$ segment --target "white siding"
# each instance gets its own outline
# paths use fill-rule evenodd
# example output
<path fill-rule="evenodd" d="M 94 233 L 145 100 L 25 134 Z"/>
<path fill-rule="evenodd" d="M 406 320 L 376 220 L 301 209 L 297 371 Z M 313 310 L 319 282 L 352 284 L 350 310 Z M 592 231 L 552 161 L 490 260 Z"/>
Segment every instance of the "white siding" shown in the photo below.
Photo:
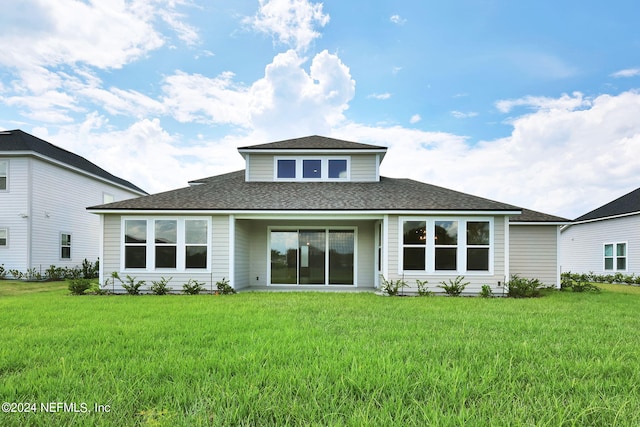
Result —
<path fill-rule="evenodd" d="M 32 254 L 31 265 L 35 268 L 45 270 L 51 265 L 73 267 L 81 264 L 85 258 L 93 262 L 99 257 L 100 225 L 99 216 L 86 211 L 87 206 L 103 204 L 103 193 L 113 194 L 115 201 L 136 197 L 133 193 L 35 158 L 31 160 L 32 188 L 31 214 L 32 228 Z M 71 234 L 71 259 L 60 259 L 60 233 Z"/>
<path fill-rule="evenodd" d="M 235 224 L 235 263 L 234 268 L 235 278 L 234 285 L 236 289 L 240 289 L 249 285 L 250 265 L 249 246 L 251 235 L 251 223 L 245 220 L 237 220 Z"/>
<path fill-rule="evenodd" d="M 248 167 L 248 181 L 273 181 L 274 175 L 274 155 L 256 154 L 252 153 L 248 155 L 247 169 Z"/>
<path fill-rule="evenodd" d="M 16 269 L 24 273 L 29 267 L 29 244 L 28 246 L 30 220 L 28 216 L 30 212 L 29 205 L 29 160 L 25 158 L 0 158 L 2 160 L 8 160 L 8 187 L 6 191 L 0 191 L 0 228 L 8 228 L 8 247 L 0 247 L 0 265 L 4 265 L 5 270 Z M 28 215 L 24 219 L 23 215 Z"/>
<path fill-rule="evenodd" d="M 510 244 L 510 275 L 516 274 L 522 278 L 538 279 L 547 286 L 558 286 L 558 242 L 557 234 L 559 225 L 512 225 L 509 230 Z"/>
<path fill-rule="evenodd" d="M 375 181 L 378 179 L 377 174 L 377 154 L 362 154 L 360 155 L 351 155 L 351 181 Z"/>
<path fill-rule="evenodd" d="M 593 272 L 597 274 L 607 274 L 614 273 L 614 271 L 604 271 L 603 244 L 609 243 L 627 242 L 627 271 L 623 274 L 640 274 L 640 215 L 625 217 L 572 225 L 561 232 L 561 271 L 570 271 L 576 273 L 586 273 Z"/>
<path fill-rule="evenodd" d="M 480 272 L 476 273 L 461 273 L 457 272 L 445 273 L 402 273 L 402 268 L 399 263 L 402 243 L 399 238 L 400 216 L 389 216 L 388 231 L 388 275 L 385 279 L 392 280 L 404 279 L 407 284 L 405 291 L 409 293 L 418 291 L 416 280 L 428 280 L 428 288 L 435 293 L 443 293 L 442 289 L 437 287 L 443 281 L 454 279 L 458 276 L 464 276 L 464 281 L 469 283 L 465 289 L 464 294 L 478 294 L 484 284 L 491 286 L 493 293 L 499 296 L 504 291 L 505 271 L 505 236 L 504 217 L 500 216 L 493 217 L 494 230 L 493 261 L 493 272 L 489 274 Z M 438 216 L 426 216 L 422 215 L 414 217 L 418 220 L 426 218 L 438 219 Z M 466 219 L 486 219 L 492 217 L 479 217 L 465 216 Z M 403 220 L 412 218 L 407 216 L 402 216 Z"/>

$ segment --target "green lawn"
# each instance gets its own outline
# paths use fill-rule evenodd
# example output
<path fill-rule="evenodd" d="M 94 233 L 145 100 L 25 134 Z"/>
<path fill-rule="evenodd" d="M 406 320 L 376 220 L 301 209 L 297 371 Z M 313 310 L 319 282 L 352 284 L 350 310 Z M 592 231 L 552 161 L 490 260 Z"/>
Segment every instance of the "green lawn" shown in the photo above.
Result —
<path fill-rule="evenodd" d="M 0 425 L 185 425 L 475 425 L 640 425 L 640 288 L 605 284 L 600 295 L 555 291 L 538 299 L 422 298 L 391 298 L 362 293 L 244 293 L 226 296 L 69 296 L 64 283 L 29 284 L 0 281 L 0 394 L 2 402 L 36 403 L 37 413 L 0 413 Z M 44 413 L 41 404 L 52 403 L 57 413 Z M 95 403 L 110 411 L 93 412 Z"/>

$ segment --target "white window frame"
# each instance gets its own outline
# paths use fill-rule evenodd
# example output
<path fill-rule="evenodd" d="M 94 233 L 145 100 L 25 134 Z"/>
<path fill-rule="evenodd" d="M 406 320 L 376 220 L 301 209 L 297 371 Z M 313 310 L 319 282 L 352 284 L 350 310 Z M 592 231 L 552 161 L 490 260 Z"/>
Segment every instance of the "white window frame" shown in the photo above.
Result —
<path fill-rule="evenodd" d="M 350 181 L 351 177 L 351 160 L 350 156 L 274 156 L 274 181 L 291 182 L 297 181 L 308 182 L 323 182 L 327 181 L 332 182 Z M 320 178 L 303 178 L 303 164 L 305 160 L 317 160 L 321 161 L 321 174 Z M 278 178 L 278 160 L 295 160 L 295 178 Z M 342 160 L 346 161 L 346 177 L 342 178 L 329 178 L 329 160 Z"/>
<path fill-rule="evenodd" d="M 124 272 L 136 272 L 183 273 L 187 272 L 192 273 L 210 273 L 212 268 L 212 224 L 211 217 L 191 216 L 187 217 L 167 216 L 126 216 L 121 218 L 120 270 Z M 156 246 L 155 239 L 155 224 L 156 220 L 172 220 L 177 221 L 176 265 L 176 268 L 155 268 L 155 250 Z M 199 246 L 192 244 L 186 244 L 186 229 L 185 222 L 189 220 L 205 220 L 207 223 L 207 263 L 206 268 L 186 268 L 186 246 Z M 136 244 L 136 246 L 144 246 L 146 249 L 146 268 L 125 268 L 125 246 L 133 244 L 125 244 L 125 225 L 127 220 L 145 220 L 147 237 L 145 244 Z"/>
<path fill-rule="evenodd" d="M 5 242 L 7 242 L 3 245 L 0 245 L 0 249 L 9 247 L 9 229 L 5 227 L 1 228 L 0 229 L 0 233 L 2 233 L 3 231 Z"/>
<path fill-rule="evenodd" d="M 629 268 L 628 261 L 629 263 L 628 250 L 628 241 L 622 241 L 620 242 L 609 242 L 603 243 L 603 247 L 602 251 L 603 257 L 603 271 L 608 272 L 627 272 Z M 625 256 L 617 256 L 617 245 L 625 244 Z M 618 269 L 617 267 L 619 258 L 625 258 L 625 269 Z M 612 265 L 612 269 L 606 269 L 606 259 L 611 258 L 613 263 Z M 612 256 L 606 256 L 606 246 L 612 245 Z"/>
<path fill-rule="evenodd" d="M 72 233 L 64 232 L 60 232 L 59 235 L 58 245 L 59 249 L 59 260 L 62 261 L 71 261 L 72 259 L 73 236 Z M 66 247 L 70 248 L 69 249 L 69 257 L 67 258 L 63 257 L 62 250 Z M 63 245 L 63 236 L 69 236 L 69 245 Z"/>
<path fill-rule="evenodd" d="M 4 175 L 0 175 L 0 177 L 4 177 L 5 179 L 5 184 L 6 182 L 5 188 L 0 188 L 0 192 L 8 192 L 10 187 L 9 176 L 10 175 L 9 171 L 10 167 L 10 163 L 8 159 L 0 159 L 0 164 L 5 164 L 5 171 Z"/>
<path fill-rule="evenodd" d="M 461 275 L 470 276 L 494 276 L 495 256 L 495 224 L 494 217 L 478 217 L 466 216 L 462 217 L 450 216 L 435 217 L 413 216 L 402 216 L 398 218 L 398 274 L 406 276 L 422 276 L 426 275 L 453 276 Z M 458 241 L 456 247 L 456 270 L 435 270 L 435 263 L 435 223 L 442 221 L 458 221 Z M 426 227 L 425 270 L 404 270 L 404 239 L 403 225 L 405 221 L 426 221 Z M 467 222 L 489 222 L 490 237 L 488 246 L 489 252 L 489 261 L 488 270 L 467 270 L 467 249 L 471 248 L 488 247 L 485 245 L 467 245 L 466 232 L 467 226 Z M 406 245 L 406 247 L 412 247 L 412 245 Z"/>

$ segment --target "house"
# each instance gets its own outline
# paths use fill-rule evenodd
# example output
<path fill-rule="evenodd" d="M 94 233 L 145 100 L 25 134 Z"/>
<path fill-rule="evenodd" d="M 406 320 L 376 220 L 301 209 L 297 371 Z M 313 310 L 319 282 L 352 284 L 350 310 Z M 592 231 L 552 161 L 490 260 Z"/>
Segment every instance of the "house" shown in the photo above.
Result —
<path fill-rule="evenodd" d="M 382 277 L 394 280 L 404 278 L 409 287 L 407 291 L 416 290 L 416 279 L 427 280 L 435 292 L 438 282 L 463 275 L 470 284 L 465 291 L 476 294 L 486 283 L 497 293 L 502 293 L 505 281 L 514 273 L 543 279 L 548 285 L 559 286 L 559 269 L 557 261 L 559 226 L 568 220 L 412 180 L 382 177 L 378 171 L 388 148 L 318 136 L 307 137 L 238 148 L 246 163 L 244 170 L 192 181 L 189 187 L 134 199 L 91 207 L 89 211 L 101 215 L 104 235 L 101 256 L 101 283 L 114 272 L 148 282 L 171 276 L 176 290 L 190 278 L 205 283 L 208 289 L 225 277 L 235 289 L 261 290 L 292 289 L 337 290 L 372 290 L 380 286 Z"/>
<path fill-rule="evenodd" d="M 100 218 L 87 212 L 87 206 L 141 196 L 148 194 L 129 182 L 115 176 L 100 168 L 86 159 L 20 130 L 0 131 L 0 264 L 6 270 L 14 269 L 24 273 L 32 269 L 42 274 L 52 265 L 59 267 L 73 267 L 82 263 L 85 258 L 93 262 L 98 259 L 101 234 Z"/>
<path fill-rule="evenodd" d="M 619 272 L 627 275 L 640 273 L 640 188 L 633 191 L 614 200 L 577 218 L 570 224 L 562 228 L 561 234 L 562 256 L 561 260 L 562 270 L 577 273 L 587 273 L 591 272 L 601 275 L 614 274 Z"/>

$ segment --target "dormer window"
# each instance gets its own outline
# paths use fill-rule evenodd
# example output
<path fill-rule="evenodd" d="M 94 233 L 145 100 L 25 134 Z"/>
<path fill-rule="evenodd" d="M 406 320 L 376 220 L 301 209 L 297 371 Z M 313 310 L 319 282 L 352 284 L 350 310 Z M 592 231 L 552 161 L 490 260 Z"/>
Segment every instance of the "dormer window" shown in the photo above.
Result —
<path fill-rule="evenodd" d="M 276 180 L 289 181 L 344 181 L 349 180 L 349 157 L 292 157 L 288 156 L 286 157 L 275 157 L 275 176 Z"/>

